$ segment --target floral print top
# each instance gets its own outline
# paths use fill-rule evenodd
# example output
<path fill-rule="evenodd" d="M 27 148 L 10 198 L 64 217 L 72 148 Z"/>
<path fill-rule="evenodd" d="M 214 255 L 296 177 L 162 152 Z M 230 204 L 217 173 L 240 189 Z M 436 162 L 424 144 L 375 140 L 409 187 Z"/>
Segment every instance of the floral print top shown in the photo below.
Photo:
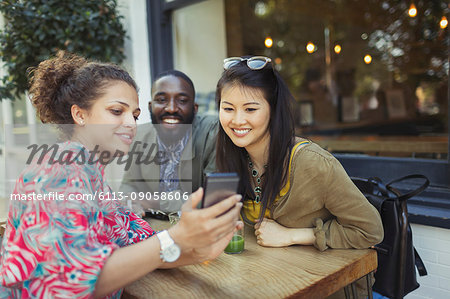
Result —
<path fill-rule="evenodd" d="M 104 166 L 100 162 L 88 163 L 89 151 L 78 143 L 69 141 L 59 145 L 52 158 L 52 153 L 47 153 L 42 161 L 34 161 L 22 173 L 16 183 L 9 207 L 8 220 L 0 255 L 0 298 L 91 298 L 94 291 L 97 279 L 104 264 L 115 249 L 138 242 L 151 236 L 155 233 L 146 222 L 116 201 L 110 200 L 111 190 L 104 178 Z M 119 290 L 106 298 L 120 298 L 122 291 Z"/>

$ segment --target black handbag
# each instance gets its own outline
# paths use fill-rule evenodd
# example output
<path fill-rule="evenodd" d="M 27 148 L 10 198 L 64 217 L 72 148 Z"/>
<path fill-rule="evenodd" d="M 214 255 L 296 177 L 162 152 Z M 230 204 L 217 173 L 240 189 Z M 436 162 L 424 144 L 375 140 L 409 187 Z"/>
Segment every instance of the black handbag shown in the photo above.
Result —
<path fill-rule="evenodd" d="M 389 298 L 401 298 L 419 287 L 419 283 L 417 281 L 415 267 L 417 267 L 420 276 L 428 275 L 424 264 L 413 245 L 411 226 L 408 221 L 408 215 L 406 201 L 410 198 L 419 194 L 428 187 L 429 181 L 425 176 L 416 174 L 417 175 L 410 175 L 397 179 L 385 184 L 378 178 L 373 178 L 365 179 L 352 177 L 352 181 L 365 196 L 372 205 L 376 207 L 380 214 L 382 220 L 384 231 L 384 238 L 382 242 L 374 246 L 377 251 L 378 263 L 378 267 L 375 274 L 375 282 L 373 286 L 373 290 Z M 399 182 L 412 179 L 423 179 L 424 183 L 419 188 L 403 194 L 391 185 Z"/>

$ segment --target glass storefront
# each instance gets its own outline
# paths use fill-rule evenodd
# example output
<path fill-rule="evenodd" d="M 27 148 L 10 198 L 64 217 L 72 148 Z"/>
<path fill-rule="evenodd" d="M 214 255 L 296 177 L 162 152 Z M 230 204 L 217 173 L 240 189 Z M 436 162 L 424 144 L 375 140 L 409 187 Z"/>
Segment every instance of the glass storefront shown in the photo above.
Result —
<path fill-rule="evenodd" d="M 430 185 L 419 199 L 407 202 L 412 222 L 449 228 L 448 213 L 450 209 L 450 197 L 449 118 L 449 55 L 448 21 L 450 9 L 447 1 L 437 0 L 175 0 L 170 2 L 149 0 L 149 33 L 152 76 L 165 69 L 175 67 L 189 74 L 199 88 L 197 100 L 203 111 L 217 111 L 214 107 L 215 78 L 222 70 L 222 58 L 252 54 L 269 56 L 288 84 L 296 100 L 295 110 L 297 135 L 308 137 L 334 154 L 350 176 L 365 177 L 378 177 L 387 182 L 414 173 L 422 174 L 430 178 Z"/>
<path fill-rule="evenodd" d="M 448 145 L 448 77 L 449 73 L 447 16 L 450 10 L 447 1 L 441 0 L 425 1 L 387 0 L 383 1 L 363 0 L 225 0 L 227 47 L 227 56 L 239 56 L 251 54 L 271 57 L 276 67 L 287 82 L 296 100 L 297 133 L 310 138 L 333 152 L 351 152 L 384 156 L 447 159 Z"/>

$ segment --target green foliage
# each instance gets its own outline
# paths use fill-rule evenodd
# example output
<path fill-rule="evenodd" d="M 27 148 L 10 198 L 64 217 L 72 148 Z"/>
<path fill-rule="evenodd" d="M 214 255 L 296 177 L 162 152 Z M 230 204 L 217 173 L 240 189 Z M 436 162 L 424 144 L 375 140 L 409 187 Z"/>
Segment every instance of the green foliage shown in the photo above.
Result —
<path fill-rule="evenodd" d="M 125 31 L 121 22 L 122 16 L 118 15 L 116 0 L 78 0 L 74 1 L 68 0 L 0 0 L 0 11 L 5 17 L 5 27 L 0 33 L 0 56 L 3 61 L 7 74 L 0 81 L 0 99 L 20 97 L 28 88 L 27 77 L 27 68 L 36 66 L 42 61 L 56 54 L 57 50 L 65 50 L 69 52 L 78 54 L 91 59 L 120 63 L 124 58 L 124 48 Z"/>

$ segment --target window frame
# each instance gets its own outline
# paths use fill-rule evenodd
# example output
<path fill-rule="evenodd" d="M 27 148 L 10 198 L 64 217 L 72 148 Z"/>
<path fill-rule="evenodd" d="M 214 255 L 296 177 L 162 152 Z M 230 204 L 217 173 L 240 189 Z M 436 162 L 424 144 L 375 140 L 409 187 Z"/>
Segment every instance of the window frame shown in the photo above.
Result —
<path fill-rule="evenodd" d="M 173 42 L 172 29 L 172 17 L 173 11 L 206 0 L 174 0 L 170 1 L 162 0 L 147 0 L 147 22 L 149 46 L 150 64 L 151 78 L 155 78 L 160 73 L 174 68 Z"/>

